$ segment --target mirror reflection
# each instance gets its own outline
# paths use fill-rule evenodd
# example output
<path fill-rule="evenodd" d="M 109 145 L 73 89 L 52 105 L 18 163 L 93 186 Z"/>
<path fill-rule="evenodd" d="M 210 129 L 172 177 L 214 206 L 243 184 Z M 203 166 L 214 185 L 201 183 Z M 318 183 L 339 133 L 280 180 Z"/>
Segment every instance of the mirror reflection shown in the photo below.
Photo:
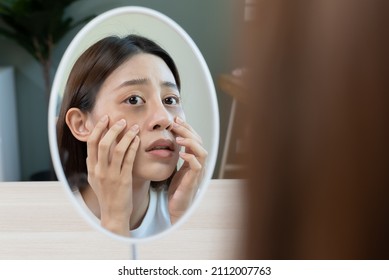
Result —
<path fill-rule="evenodd" d="M 212 174 L 216 158 L 218 135 L 218 125 L 216 99 L 210 76 L 202 57 L 185 33 L 155 12 L 150 18 L 150 11 L 127 8 L 110 12 L 110 16 L 102 15 L 86 26 L 74 40 L 63 57 L 54 82 L 53 90 L 57 99 L 51 102 L 51 114 L 50 118 L 55 119 L 56 143 L 54 148 L 57 152 L 53 159 L 57 174 L 71 191 L 75 201 L 91 220 L 102 228 L 121 237 L 146 238 L 164 232 L 183 219 L 199 197 Z M 143 32 L 132 28 L 128 34 L 106 31 L 114 27 L 113 22 L 121 22 L 124 14 L 130 22 L 133 15 L 139 23 L 143 20 L 148 31 L 151 21 L 159 20 L 172 35 L 158 40 L 174 46 L 165 48 L 153 38 L 152 32 Z M 200 117 L 202 113 L 209 118 L 206 125 Z M 148 13 L 141 21 L 142 12 Z M 192 107 L 202 103 L 206 101 L 204 106 Z"/>
<path fill-rule="evenodd" d="M 207 153 L 197 132 L 184 120 L 185 116 L 181 103 L 179 74 L 174 62 L 167 52 L 154 42 L 144 37 L 136 35 L 130 35 L 122 38 L 110 36 L 100 40 L 85 51 L 76 62 L 69 76 L 57 124 L 58 144 L 65 173 L 75 190 L 75 194 L 82 199 L 95 216 L 99 218 L 103 227 L 113 232 L 124 236 L 143 237 L 158 233 L 176 222 L 190 206 L 202 176 Z M 177 164 L 180 157 L 184 162 L 177 171 Z"/>

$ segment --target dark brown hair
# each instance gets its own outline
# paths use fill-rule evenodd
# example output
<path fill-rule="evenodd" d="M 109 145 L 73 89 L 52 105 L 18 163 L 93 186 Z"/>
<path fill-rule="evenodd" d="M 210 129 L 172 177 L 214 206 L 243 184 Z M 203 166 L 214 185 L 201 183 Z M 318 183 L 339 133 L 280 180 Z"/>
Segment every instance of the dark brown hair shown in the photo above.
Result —
<path fill-rule="evenodd" d="M 78 58 L 71 71 L 67 82 L 61 107 L 57 123 L 57 135 L 58 145 L 64 172 L 68 179 L 71 186 L 77 185 L 79 187 L 86 183 L 87 173 L 86 159 L 87 157 L 87 150 L 86 143 L 78 140 L 74 137 L 66 123 L 65 119 L 67 111 L 71 108 L 77 108 L 84 112 L 91 112 L 94 107 L 97 94 L 104 82 L 112 72 L 134 55 L 142 53 L 152 54 L 162 58 L 171 71 L 175 79 L 178 88 L 180 91 L 180 77 L 176 66 L 173 60 L 168 53 L 153 41 L 144 37 L 137 35 L 129 35 L 122 38 L 115 36 L 110 36 L 102 39 L 91 46 Z"/>
<path fill-rule="evenodd" d="M 269 1 L 258 1 L 255 27 L 251 30 L 247 63 L 250 67 L 251 81 L 250 110 L 252 151 L 249 158 L 250 178 L 247 194 L 248 216 L 245 257 L 249 259 L 389 259 L 389 205 L 388 201 L 389 193 L 389 131 L 388 127 L 389 113 L 389 71 L 388 1 L 332 1 L 326 0 L 308 1 L 273 0 Z"/>

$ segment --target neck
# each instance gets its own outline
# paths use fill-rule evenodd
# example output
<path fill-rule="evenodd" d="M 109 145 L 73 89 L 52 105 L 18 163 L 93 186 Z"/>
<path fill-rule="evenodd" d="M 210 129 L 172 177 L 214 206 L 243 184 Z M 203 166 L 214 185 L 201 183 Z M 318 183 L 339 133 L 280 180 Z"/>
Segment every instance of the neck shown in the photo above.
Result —
<path fill-rule="evenodd" d="M 139 227 L 145 215 L 148 208 L 149 202 L 149 197 L 150 181 L 133 178 L 132 189 L 133 190 L 132 195 L 133 210 L 130 218 L 129 225 L 131 230 Z M 92 188 L 88 185 L 81 193 L 82 196 L 85 202 L 88 207 L 96 217 L 100 218 L 101 216 L 100 208 L 98 200 L 96 195 Z"/>

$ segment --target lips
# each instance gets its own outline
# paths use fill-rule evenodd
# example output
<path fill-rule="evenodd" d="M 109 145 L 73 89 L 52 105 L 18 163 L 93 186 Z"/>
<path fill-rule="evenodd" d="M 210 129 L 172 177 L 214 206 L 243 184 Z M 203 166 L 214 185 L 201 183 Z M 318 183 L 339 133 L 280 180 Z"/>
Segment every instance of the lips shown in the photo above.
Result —
<path fill-rule="evenodd" d="M 146 152 L 148 152 L 154 150 L 167 150 L 174 151 L 175 149 L 173 141 L 172 141 L 168 139 L 160 139 L 158 140 L 157 140 L 152 143 L 146 148 Z"/>
<path fill-rule="evenodd" d="M 158 139 L 150 144 L 146 149 L 146 153 L 147 152 L 152 155 L 164 158 L 172 156 L 175 150 L 175 147 L 174 142 L 168 139 Z"/>

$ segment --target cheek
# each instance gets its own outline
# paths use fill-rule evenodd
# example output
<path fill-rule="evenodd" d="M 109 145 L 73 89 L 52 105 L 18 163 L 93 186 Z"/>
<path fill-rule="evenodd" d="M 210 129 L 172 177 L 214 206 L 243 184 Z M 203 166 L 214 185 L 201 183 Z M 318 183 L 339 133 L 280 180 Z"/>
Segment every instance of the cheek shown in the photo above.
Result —
<path fill-rule="evenodd" d="M 179 116 L 179 117 L 185 121 L 186 121 L 186 117 L 183 111 L 182 110 L 182 114 L 177 116 Z"/>
<path fill-rule="evenodd" d="M 94 108 L 90 114 L 93 124 L 96 125 L 104 115 L 108 115 L 109 119 L 109 125 L 107 126 L 111 127 L 117 122 L 122 119 L 125 119 L 128 123 L 132 117 L 130 113 L 127 111 L 123 109 L 121 105 L 109 99 L 101 99 L 103 100 L 98 100 Z"/>
<path fill-rule="evenodd" d="M 174 117 L 178 116 L 179 117 L 185 121 L 186 121 L 186 117 L 184 111 L 182 107 L 180 107 L 176 109 L 171 112 Z"/>
<path fill-rule="evenodd" d="M 120 133 L 117 139 L 117 142 L 120 141 L 125 133 L 129 131 L 135 124 L 139 125 L 140 129 L 140 131 L 138 135 L 142 141 L 142 139 L 143 123 L 143 121 L 139 121 L 139 116 L 137 116 L 133 114 L 129 114 L 123 115 L 125 114 L 110 114 L 109 117 L 110 118 L 109 127 L 111 127 L 116 124 L 116 123 L 122 119 L 126 119 L 126 126 L 124 130 Z"/>
<path fill-rule="evenodd" d="M 126 127 L 125 131 L 127 131 L 135 124 L 141 125 L 136 120 L 136 116 L 133 116 L 133 114 L 124 114 L 120 112 L 111 111 L 113 112 L 108 112 L 100 115 L 95 118 L 95 121 L 98 122 L 105 114 L 109 116 L 109 123 L 108 127 L 110 128 L 116 124 L 119 121 L 123 119 L 126 120 Z"/>

